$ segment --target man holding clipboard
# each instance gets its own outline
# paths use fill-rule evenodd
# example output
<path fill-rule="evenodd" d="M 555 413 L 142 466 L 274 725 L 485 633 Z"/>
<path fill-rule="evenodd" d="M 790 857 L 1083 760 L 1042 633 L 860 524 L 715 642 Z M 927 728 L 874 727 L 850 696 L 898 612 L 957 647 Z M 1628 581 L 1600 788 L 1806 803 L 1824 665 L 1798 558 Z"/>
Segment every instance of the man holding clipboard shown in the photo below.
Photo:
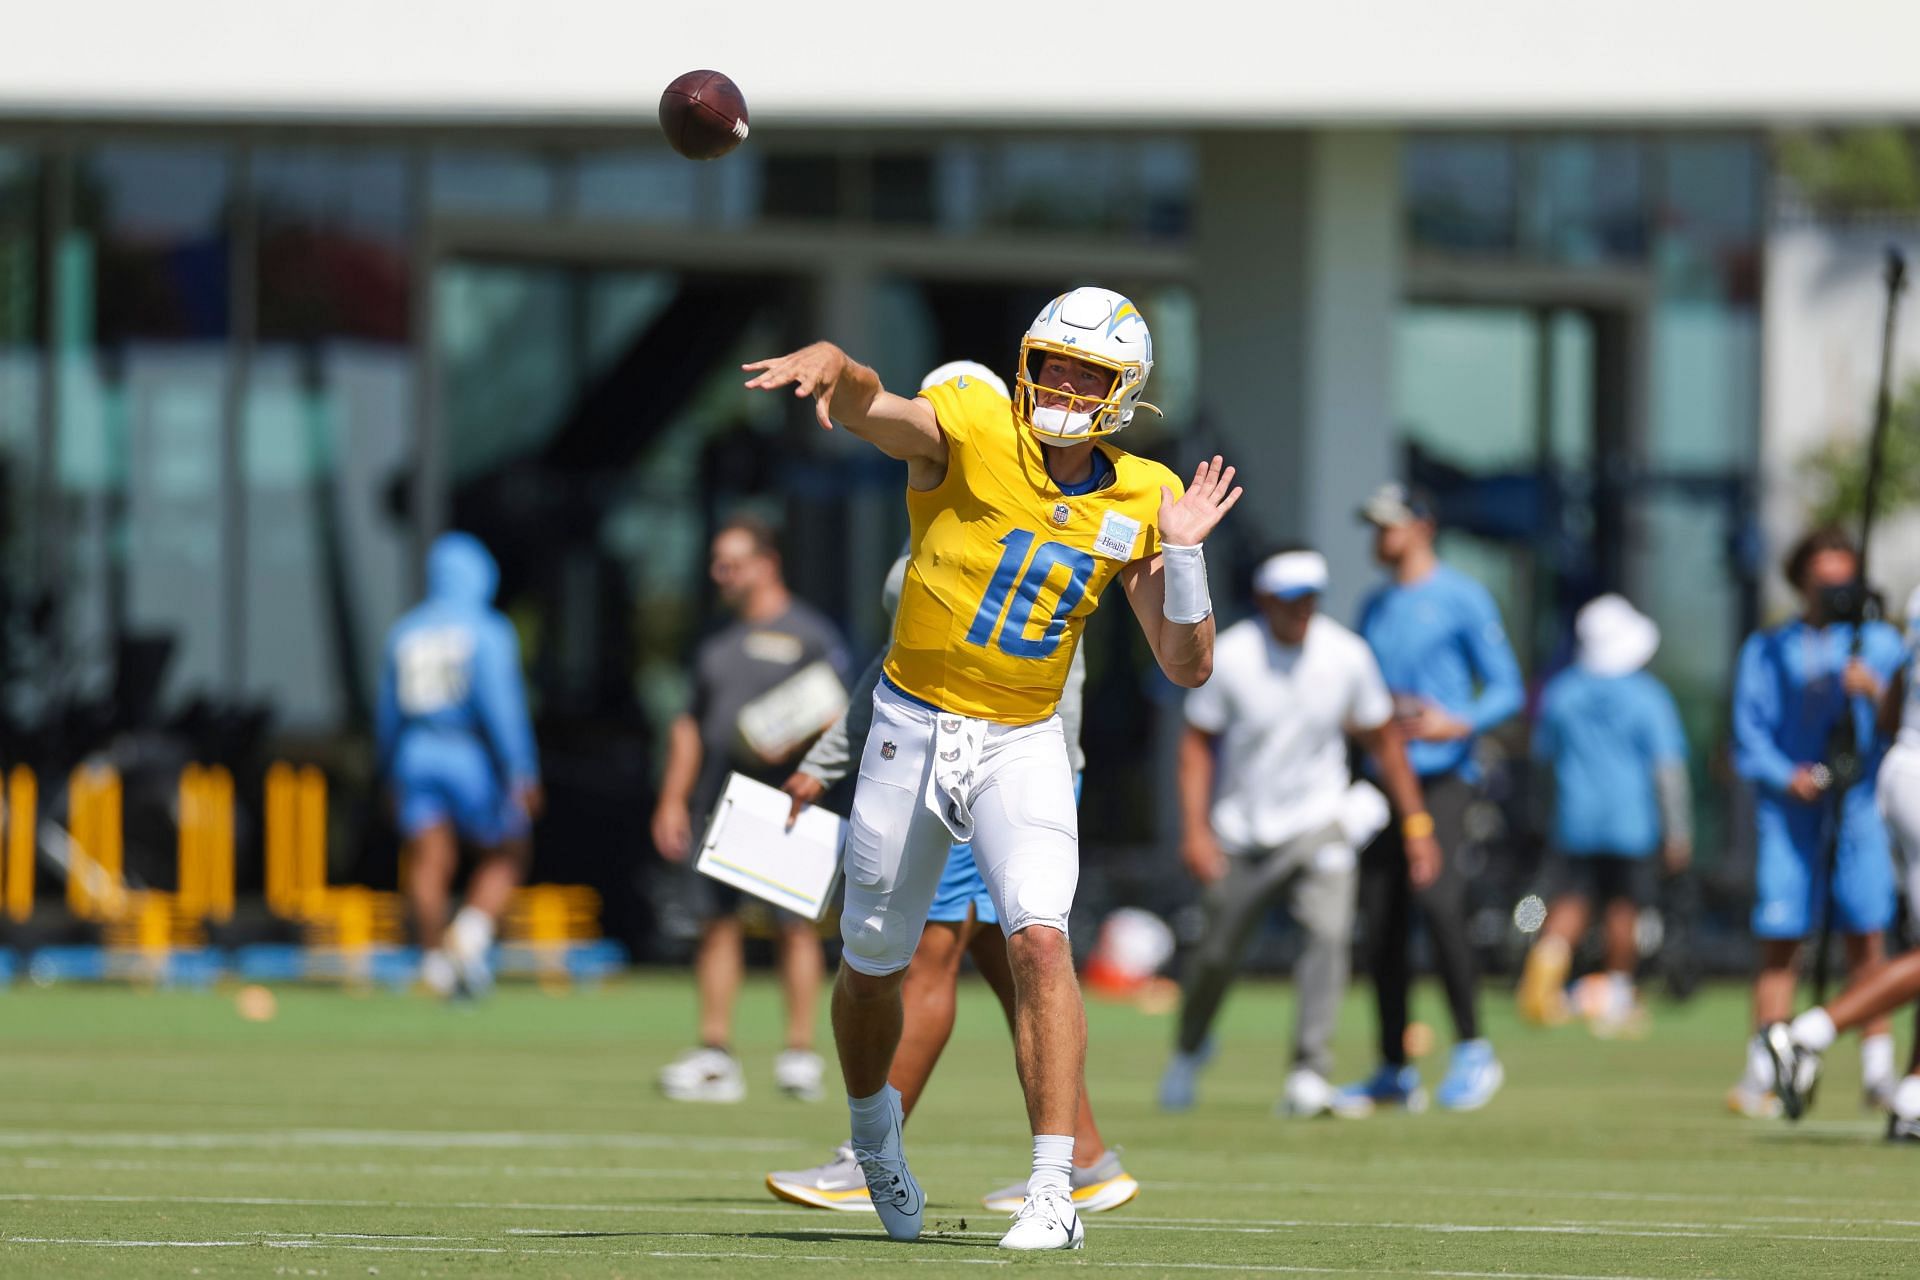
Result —
<path fill-rule="evenodd" d="M 651 826 L 657 849 L 669 862 L 686 864 L 694 850 L 694 838 L 720 797 L 731 772 L 774 786 L 784 779 L 802 748 L 844 708 L 844 647 L 830 622 L 787 590 L 772 529 L 757 520 L 736 517 L 721 528 L 712 541 L 710 570 L 720 598 L 736 619 L 703 642 L 696 656 L 692 705 L 672 723 L 667 764 Z M 689 874 L 687 887 L 703 925 L 695 962 L 700 1045 L 661 1070 L 658 1084 L 667 1097 L 683 1101 L 736 1102 L 746 1095 L 745 1075 L 730 1049 L 732 1013 L 744 969 L 739 889 L 716 879 Z M 813 920 L 777 908 L 778 946 L 787 1010 L 786 1049 L 775 1059 L 775 1084 L 790 1096 L 813 1101 L 821 1095 L 824 1064 L 812 1046 L 817 1002 L 825 963 Z"/>

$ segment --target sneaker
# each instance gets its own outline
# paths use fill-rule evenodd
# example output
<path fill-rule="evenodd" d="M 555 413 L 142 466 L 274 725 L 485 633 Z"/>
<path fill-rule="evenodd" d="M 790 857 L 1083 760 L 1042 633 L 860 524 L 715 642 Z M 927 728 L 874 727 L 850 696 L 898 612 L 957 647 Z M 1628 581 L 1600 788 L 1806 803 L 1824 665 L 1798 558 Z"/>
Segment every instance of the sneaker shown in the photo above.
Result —
<path fill-rule="evenodd" d="M 1904 1117 L 1895 1112 L 1889 1112 L 1886 1139 L 1891 1142 L 1920 1142 L 1920 1119 Z"/>
<path fill-rule="evenodd" d="M 1459 1043 L 1453 1050 L 1447 1075 L 1435 1090 L 1435 1101 L 1444 1108 L 1455 1111 L 1470 1111 L 1482 1108 L 1495 1096 L 1504 1081 L 1504 1070 L 1496 1058 L 1489 1042 L 1482 1038 Z"/>
<path fill-rule="evenodd" d="M 1196 1100 L 1198 1075 L 1213 1055 L 1213 1044 L 1209 1038 L 1196 1052 L 1188 1053 L 1176 1049 L 1164 1072 L 1159 1086 L 1158 1103 L 1161 1110 L 1169 1112 L 1181 1112 L 1191 1109 Z"/>
<path fill-rule="evenodd" d="M 1862 1092 L 1862 1110 L 1877 1113 L 1889 1112 L 1893 1110 L 1895 1087 L 1893 1081 L 1864 1084 Z"/>
<path fill-rule="evenodd" d="M 1728 1110 L 1734 1114 L 1750 1119 L 1776 1119 L 1782 1114 L 1782 1104 L 1773 1091 L 1757 1087 L 1748 1081 L 1742 1081 L 1727 1092 L 1725 1099 Z"/>
<path fill-rule="evenodd" d="M 808 1102 L 819 1101 L 823 1095 L 824 1062 L 820 1055 L 810 1050 L 786 1049 L 775 1058 L 774 1075 L 777 1088 L 789 1097 Z"/>
<path fill-rule="evenodd" d="M 1073 1167 L 1070 1182 L 1074 1210 L 1080 1214 L 1099 1213 L 1120 1207 L 1138 1197 L 1140 1184 L 1121 1166 L 1119 1148 L 1109 1148 L 1097 1162 L 1085 1168 Z M 983 1205 L 990 1210 L 1016 1213 L 1025 1204 L 1027 1184 L 1024 1180 L 1004 1187 L 982 1198 Z"/>
<path fill-rule="evenodd" d="M 1773 1064 L 1775 1079 L 1775 1089 L 1786 1118 L 1796 1121 L 1811 1107 L 1821 1066 L 1820 1056 L 1793 1039 L 1789 1025 L 1784 1022 L 1776 1022 L 1766 1027 L 1762 1034 Z"/>
<path fill-rule="evenodd" d="M 1410 1065 L 1398 1067 L 1383 1063 L 1370 1078 L 1335 1090 L 1330 1102 L 1332 1114 L 1345 1118 L 1365 1118 L 1381 1107 L 1400 1106 L 1412 1114 L 1426 1110 L 1428 1097 L 1421 1085 L 1418 1069 Z"/>
<path fill-rule="evenodd" d="M 805 1206 L 848 1212 L 873 1212 L 873 1207 L 865 1177 L 849 1143 L 838 1147 L 829 1161 L 806 1170 L 768 1173 L 766 1180 L 767 1188 L 776 1198 Z"/>
<path fill-rule="evenodd" d="M 740 1102 L 746 1095 L 745 1078 L 739 1063 L 731 1054 L 721 1049 L 702 1047 L 690 1051 L 660 1070 L 658 1078 L 659 1089 L 667 1098 L 677 1101 L 726 1103 Z"/>
<path fill-rule="evenodd" d="M 1051 1188 L 1025 1199 L 1014 1217 L 1014 1224 L 998 1243 L 1001 1248 L 1026 1251 L 1055 1250 L 1077 1250 L 1084 1247 L 1085 1233 L 1073 1204 L 1071 1195 Z"/>
<path fill-rule="evenodd" d="M 916 1241 L 921 1232 L 926 1201 L 923 1192 L 909 1170 L 904 1156 L 902 1133 L 903 1120 L 898 1093 L 888 1087 L 889 1124 L 885 1134 L 875 1146 L 861 1146 L 857 1134 L 852 1151 L 865 1177 L 871 1204 L 890 1238 L 904 1242 Z"/>
<path fill-rule="evenodd" d="M 482 999 L 490 993 L 494 985 L 494 978 L 484 951 L 465 956 L 456 950 L 450 950 L 447 955 L 455 976 L 455 995 L 467 999 Z"/>
<path fill-rule="evenodd" d="M 1279 1108 L 1285 1116 L 1293 1118 L 1311 1118 L 1330 1114 L 1333 1108 L 1334 1090 L 1324 1077 L 1309 1068 L 1296 1068 L 1288 1075 Z"/>
<path fill-rule="evenodd" d="M 434 949 L 426 952 L 422 957 L 418 974 L 421 985 L 431 994 L 443 999 L 451 999 L 456 993 L 459 983 L 458 974 L 452 961 L 444 950 Z"/>

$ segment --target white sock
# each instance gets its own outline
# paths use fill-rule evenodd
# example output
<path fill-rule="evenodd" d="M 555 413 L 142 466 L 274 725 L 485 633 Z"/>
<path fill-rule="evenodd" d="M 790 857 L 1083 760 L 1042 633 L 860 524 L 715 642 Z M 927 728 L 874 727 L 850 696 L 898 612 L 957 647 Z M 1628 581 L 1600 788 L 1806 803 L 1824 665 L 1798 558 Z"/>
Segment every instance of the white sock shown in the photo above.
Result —
<path fill-rule="evenodd" d="M 1026 1191 L 1030 1197 L 1048 1189 L 1070 1194 L 1074 1136 L 1035 1135 L 1033 1139 L 1033 1167 Z"/>
<path fill-rule="evenodd" d="M 1796 1017 L 1789 1028 L 1793 1040 L 1816 1053 L 1824 1053 L 1831 1047 L 1838 1033 L 1830 1015 L 1822 1008 L 1816 1007 Z M 1885 1037 L 1886 1064 L 1885 1075 L 1889 1080 L 1892 1075 L 1892 1045 L 1890 1037 Z M 1872 1045 L 1871 1038 L 1865 1044 Z M 1863 1058 L 1866 1050 L 1863 1044 Z"/>
<path fill-rule="evenodd" d="M 1920 1119 L 1920 1075 L 1908 1075 L 1899 1082 L 1893 1093 L 1892 1111 L 1904 1119 Z"/>
<path fill-rule="evenodd" d="M 1880 1033 L 1862 1038 L 1861 1055 L 1863 1083 L 1867 1089 L 1877 1091 L 1891 1091 L 1896 1077 L 1894 1061 L 1895 1049 L 1892 1034 Z"/>
<path fill-rule="evenodd" d="M 484 957 L 495 937 L 495 925 L 493 919 L 483 911 L 469 905 L 461 908 L 448 928 L 445 944 L 449 950 L 463 959 L 471 960 Z"/>
<path fill-rule="evenodd" d="M 1621 971 L 1608 971 L 1609 994 L 1611 1007 L 1614 1016 L 1625 1016 L 1631 1012 L 1634 1004 L 1634 986 L 1632 974 Z"/>
<path fill-rule="evenodd" d="M 1757 1034 L 1748 1043 L 1747 1065 L 1743 1085 L 1751 1091 L 1768 1091 L 1774 1088 L 1775 1076 L 1771 1057 L 1761 1036 Z"/>
<path fill-rule="evenodd" d="M 877 1150 L 890 1134 L 899 1094 L 891 1085 L 885 1085 L 879 1092 L 864 1098 L 848 1097 L 853 1144 L 856 1148 L 870 1151 Z"/>

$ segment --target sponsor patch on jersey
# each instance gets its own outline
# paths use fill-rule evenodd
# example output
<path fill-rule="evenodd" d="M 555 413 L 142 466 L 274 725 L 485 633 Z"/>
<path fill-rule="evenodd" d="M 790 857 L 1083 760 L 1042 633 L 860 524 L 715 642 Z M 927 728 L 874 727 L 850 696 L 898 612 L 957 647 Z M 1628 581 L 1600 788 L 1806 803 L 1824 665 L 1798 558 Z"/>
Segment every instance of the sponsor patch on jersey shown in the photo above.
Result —
<path fill-rule="evenodd" d="M 1107 511 L 1093 547 L 1095 553 L 1104 557 L 1124 562 L 1131 561 L 1134 557 L 1133 549 L 1140 531 L 1140 522 L 1115 511 Z"/>

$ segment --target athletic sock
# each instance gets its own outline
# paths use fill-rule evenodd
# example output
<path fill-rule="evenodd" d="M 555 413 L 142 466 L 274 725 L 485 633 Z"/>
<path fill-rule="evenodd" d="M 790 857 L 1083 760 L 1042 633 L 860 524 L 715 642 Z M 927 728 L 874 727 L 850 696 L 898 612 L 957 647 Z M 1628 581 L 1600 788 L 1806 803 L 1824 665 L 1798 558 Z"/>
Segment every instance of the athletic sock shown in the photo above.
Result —
<path fill-rule="evenodd" d="M 1617 1017 L 1624 1017 L 1632 1011 L 1634 1003 L 1634 986 L 1632 974 L 1624 971 L 1609 971 L 1608 978 L 1609 996 L 1612 1014 Z"/>
<path fill-rule="evenodd" d="M 1892 1099 L 1892 1111 L 1904 1119 L 1920 1119 L 1920 1075 L 1908 1075 L 1899 1082 L 1894 1091 Z"/>
<path fill-rule="evenodd" d="M 1792 1038 L 1798 1043 L 1816 1053 L 1823 1053 L 1830 1048 L 1837 1036 L 1835 1025 L 1830 1015 L 1822 1008 L 1816 1007 L 1794 1018 L 1790 1028 Z M 1885 1051 L 1887 1055 L 1885 1073 L 1887 1079 L 1892 1078 L 1892 1054 L 1891 1037 L 1886 1037 Z M 1871 1045 L 1874 1038 L 1869 1038 L 1865 1045 Z"/>
<path fill-rule="evenodd" d="M 1070 1194 L 1074 1139 L 1072 1135 L 1035 1135 L 1033 1139 L 1033 1166 L 1027 1189 L 1028 1196 L 1032 1197 L 1047 1189 Z"/>
<path fill-rule="evenodd" d="M 495 925 L 491 916 L 469 904 L 458 911 L 447 930 L 446 945 L 451 952 L 464 959 L 477 959 L 485 956 L 494 939 Z"/>
<path fill-rule="evenodd" d="M 875 1094 L 862 1098 L 848 1097 L 853 1144 L 856 1148 L 869 1151 L 877 1150 L 891 1131 L 893 1111 L 899 1096 L 891 1085 L 887 1085 Z"/>
<path fill-rule="evenodd" d="M 1865 1089 L 1877 1093 L 1890 1092 L 1894 1086 L 1896 1075 L 1894 1063 L 1895 1053 L 1893 1037 L 1887 1032 L 1864 1037 L 1861 1046 L 1862 1075 Z"/>

